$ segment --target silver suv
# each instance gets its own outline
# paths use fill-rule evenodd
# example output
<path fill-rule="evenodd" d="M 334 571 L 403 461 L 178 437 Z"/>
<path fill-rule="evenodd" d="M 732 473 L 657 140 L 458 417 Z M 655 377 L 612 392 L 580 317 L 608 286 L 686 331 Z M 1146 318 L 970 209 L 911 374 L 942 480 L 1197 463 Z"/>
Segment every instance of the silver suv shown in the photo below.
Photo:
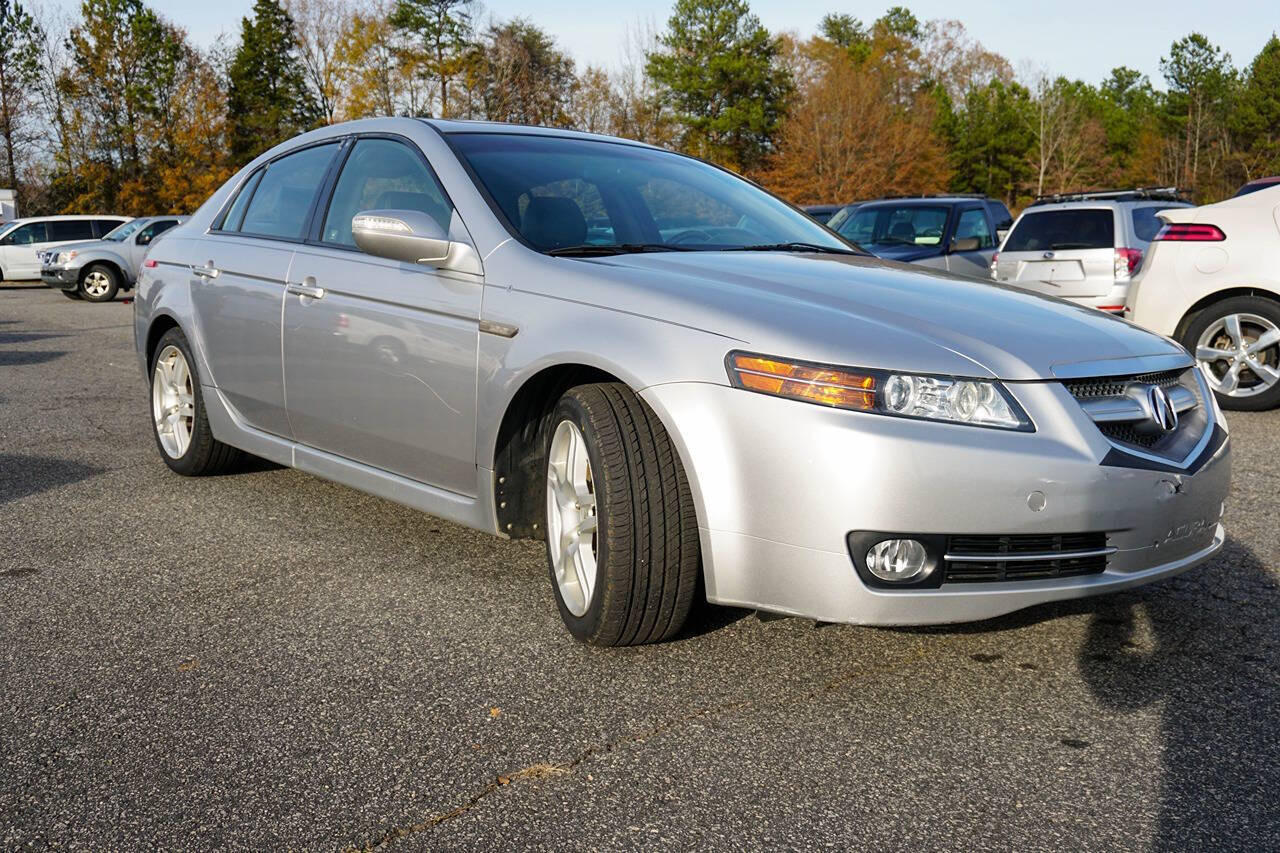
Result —
<path fill-rule="evenodd" d="M 147 252 L 153 242 L 170 229 L 186 221 L 186 216 L 167 215 L 136 218 L 116 227 L 99 240 L 64 245 L 39 253 L 41 278 L 47 286 L 60 290 L 69 298 L 98 302 L 112 301 L 119 290 L 132 288 Z"/>
<path fill-rule="evenodd" d="M 1140 267 L 1148 246 L 1163 224 L 1156 213 L 1172 208 L 1192 206 L 1177 188 L 1150 188 L 1048 196 L 1039 198 L 1021 214 L 991 262 L 991 278 L 1037 292 L 1052 295 L 1115 314 L 1122 315 L 1130 282 Z"/>

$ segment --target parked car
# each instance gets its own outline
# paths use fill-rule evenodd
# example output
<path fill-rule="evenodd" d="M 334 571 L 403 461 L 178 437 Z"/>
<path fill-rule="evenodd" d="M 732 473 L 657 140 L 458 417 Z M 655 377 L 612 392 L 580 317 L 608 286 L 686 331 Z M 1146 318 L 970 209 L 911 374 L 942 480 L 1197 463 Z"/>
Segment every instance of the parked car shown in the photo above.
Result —
<path fill-rule="evenodd" d="M 40 278 L 39 252 L 55 246 L 99 238 L 126 221 L 127 217 L 61 215 L 16 219 L 0 228 L 0 280 L 27 280 Z"/>
<path fill-rule="evenodd" d="M 838 232 L 838 230 L 841 226 L 864 202 L 859 201 L 847 204 L 841 207 L 830 216 L 823 224 L 830 229 Z"/>
<path fill-rule="evenodd" d="M 995 280 L 1054 296 L 1122 316 L 1131 279 L 1140 270 L 1147 247 L 1162 225 L 1156 214 L 1163 209 L 1192 206 L 1181 191 L 1173 188 L 1092 192 L 1042 197 L 1022 212 L 991 263 L 990 275 Z"/>
<path fill-rule="evenodd" d="M 842 209 L 845 205 L 835 204 L 825 204 L 821 205 L 807 205 L 802 209 L 817 221 L 824 224 L 836 213 Z"/>
<path fill-rule="evenodd" d="M 1163 225 L 1150 247 L 1145 265 L 1129 290 L 1127 316 L 1136 323 L 1180 341 L 1197 358 L 1222 407 L 1231 409 L 1260 410 L 1280 406 L 1280 185 L 1206 206 L 1163 210 L 1158 214 Z"/>
<path fill-rule="evenodd" d="M 132 288 L 146 253 L 153 242 L 167 231 L 184 221 L 186 216 L 139 217 L 126 222 L 106 234 L 101 240 L 63 245 L 40 252 L 42 282 L 52 288 L 59 289 L 65 296 L 94 302 L 104 302 L 113 300 L 119 290 Z"/>
<path fill-rule="evenodd" d="M 981 619 L 1038 603 L 1127 588 L 1181 572 L 1219 550 L 1230 463 L 1228 435 L 1203 378 L 1182 346 L 1116 318 L 1018 290 L 873 259 L 752 183 L 702 161 L 637 143 L 560 130 L 398 117 L 334 125 L 282 143 L 249 164 L 152 249 L 135 291 L 135 334 L 160 455 L 184 476 L 227 470 L 244 450 L 495 534 L 545 539 L 554 600 L 572 635 L 605 646 L 658 641 L 680 631 L 702 578 L 708 600 L 838 622 L 913 625 Z M 374 330 L 404 347 L 373 346 Z"/>
<path fill-rule="evenodd" d="M 907 198 L 896 198 L 865 202 L 830 227 L 842 236 L 880 257 L 973 276 L 986 275 L 997 244 L 997 230 L 1010 217 L 1002 202 L 980 196 L 926 196 Z"/>
<path fill-rule="evenodd" d="M 1270 176 L 1251 180 L 1242 185 L 1235 194 L 1235 198 L 1241 196 L 1280 185 L 1280 176 Z"/>

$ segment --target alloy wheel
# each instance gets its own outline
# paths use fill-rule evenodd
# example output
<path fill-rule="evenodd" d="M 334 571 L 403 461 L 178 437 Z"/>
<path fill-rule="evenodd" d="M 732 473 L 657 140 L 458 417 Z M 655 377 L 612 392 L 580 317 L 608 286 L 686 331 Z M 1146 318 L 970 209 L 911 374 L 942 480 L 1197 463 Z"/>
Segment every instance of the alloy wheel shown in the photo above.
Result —
<path fill-rule="evenodd" d="M 169 345 L 164 348 L 156 359 L 152 381 L 152 399 L 153 419 L 160 443 L 165 453 L 175 460 L 181 458 L 189 448 L 194 427 L 195 412 L 194 395 L 191 372 L 183 354 L 177 346 Z"/>
<path fill-rule="evenodd" d="M 111 281 L 107 274 L 99 270 L 93 270 L 85 275 L 83 282 L 83 288 L 86 294 L 92 297 L 99 298 L 104 296 L 110 291 Z"/>
<path fill-rule="evenodd" d="M 1212 389 L 1223 396 L 1238 398 L 1250 397 L 1267 392 L 1280 381 L 1280 329 L 1271 320 L 1255 314 L 1233 313 L 1214 321 L 1202 334 L 1197 342 L 1195 356 L 1203 368 Z"/>
<path fill-rule="evenodd" d="M 559 424 L 552 438 L 547 469 L 547 534 L 553 572 L 564 606 L 575 616 L 581 617 L 588 611 L 597 582 L 597 505 L 591 466 L 585 438 L 579 428 L 566 419 Z"/>

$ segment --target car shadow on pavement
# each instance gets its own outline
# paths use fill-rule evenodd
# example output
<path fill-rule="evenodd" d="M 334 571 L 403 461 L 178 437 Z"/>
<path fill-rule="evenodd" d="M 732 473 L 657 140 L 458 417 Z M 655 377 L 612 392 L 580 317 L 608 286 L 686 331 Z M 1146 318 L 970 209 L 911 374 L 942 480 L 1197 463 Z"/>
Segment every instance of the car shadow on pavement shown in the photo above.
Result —
<path fill-rule="evenodd" d="M 60 350 L 52 351 L 17 350 L 0 350 L 0 366 L 18 366 L 42 364 L 67 355 L 67 351 Z"/>
<path fill-rule="evenodd" d="M 101 473 L 103 469 L 71 460 L 49 457 L 15 454 L 0 454 L 0 504 L 2 504 L 65 485 L 83 480 Z"/>
<path fill-rule="evenodd" d="M 1219 558 L 1187 579 L 1103 602 L 1092 617 L 1078 658 L 1081 677 L 1099 703 L 1121 714 L 1154 707 L 1162 710 L 1163 772 L 1154 850 L 1216 849 L 1258 850 L 1280 840 L 1280 806 L 1275 796 L 1280 783 L 1280 653 L 1276 632 L 1280 590 L 1275 578 L 1251 550 L 1230 540 Z"/>

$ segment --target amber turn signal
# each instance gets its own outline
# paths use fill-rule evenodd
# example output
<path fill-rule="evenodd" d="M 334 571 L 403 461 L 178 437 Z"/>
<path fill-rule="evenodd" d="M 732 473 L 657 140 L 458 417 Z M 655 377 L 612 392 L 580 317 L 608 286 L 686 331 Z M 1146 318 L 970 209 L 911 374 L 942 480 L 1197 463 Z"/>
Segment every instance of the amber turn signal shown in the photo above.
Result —
<path fill-rule="evenodd" d="M 751 354 L 733 353 L 729 361 L 731 378 L 737 386 L 750 390 L 839 408 L 871 410 L 875 407 L 876 377 L 831 367 L 789 362 Z"/>

